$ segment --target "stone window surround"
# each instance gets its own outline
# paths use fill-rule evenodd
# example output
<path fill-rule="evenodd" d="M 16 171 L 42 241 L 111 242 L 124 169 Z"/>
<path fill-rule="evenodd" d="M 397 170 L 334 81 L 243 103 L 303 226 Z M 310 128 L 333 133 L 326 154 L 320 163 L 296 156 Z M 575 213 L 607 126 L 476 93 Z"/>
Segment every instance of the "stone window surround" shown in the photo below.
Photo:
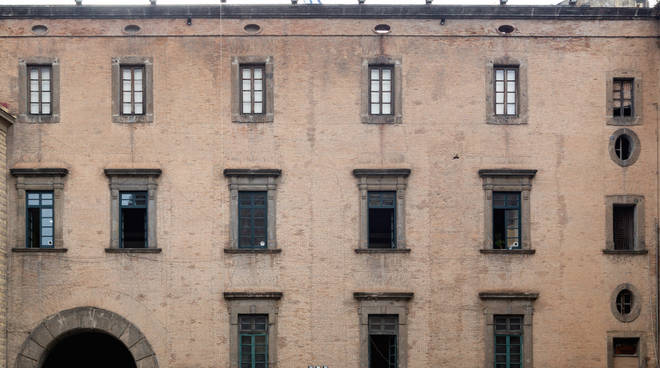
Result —
<path fill-rule="evenodd" d="M 110 242 L 109 247 L 105 249 L 107 253 L 158 253 L 162 250 L 157 247 L 157 180 L 162 172 L 160 169 L 130 169 L 110 168 L 104 170 L 105 175 L 108 177 L 111 197 L 110 206 L 110 213 L 111 217 L 110 226 Z M 147 248 L 119 248 L 119 234 L 120 230 L 119 217 L 119 193 L 123 191 L 147 191 L 148 195 L 147 214 L 148 218 L 147 223 L 148 230 L 147 241 Z"/>
<path fill-rule="evenodd" d="M 644 196 L 640 195 L 609 195 L 605 197 L 606 214 L 605 225 L 605 231 L 606 245 L 602 253 L 609 254 L 648 254 L 645 244 L 645 219 Z M 634 248 L 631 250 L 614 250 L 613 217 L 614 205 L 635 205 L 634 216 Z"/>
<path fill-rule="evenodd" d="M 612 292 L 610 305 L 612 313 L 618 320 L 625 323 L 635 321 L 633 320 L 637 319 L 641 312 L 642 300 L 641 295 L 636 287 L 628 283 L 624 283 L 617 286 Z M 633 297 L 631 312 L 625 315 L 619 312 L 617 308 L 616 301 L 618 294 L 623 290 L 628 290 L 632 293 Z"/>
<path fill-rule="evenodd" d="M 639 157 L 641 149 L 641 144 L 639 139 L 635 132 L 630 129 L 626 128 L 622 128 L 617 130 L 609 137 L 609 141 L 608 150 L 610 157 L 614 162 L 620 166 L 625 167 L 629 166 L 635 163 Z M 615 148 L 616 139 L 625 133 L 631 140 L 631 149 L 630 157 L 626 160 L 622 160 L 616 155 Z"/>
<path fill-rule="evenodd" d="M 360 336 L 360 368 L 369 368 L 369 341 L 368 320 L 369 315 L 398 315 L 398 368 L 406 368 L 408 363 L 407 358 L 408 354 L 407 331 L 407 318 L 409 311 L 409 302 L 414 296 L 414 292 L 354 292 L 354 298 L 358 303 L 358 309 Z"/>
<path fill-rule="evenodd" d="M 274 66 L 273 61 L 273 56 L 233 56 L 231 59 L 231 106 L 232 122 L 239 123 L 269 123 L 274 121 L 274 83 L 273 72 Z M 265 68 L 264 82 L 265 104 L 264 114 L 241 114 L 240 98 L 239 94 L 241 90 L 240 81 L 240 66 L 243 64 L 263 64 Z"/>
<path fill-rule="evenodd" d="M 361 122 L 369 124 L 398 124 L 402 123 L 402 84 L 403 80 L 402 75 L 402 58 L 383 55 L 375 57 L 362 58 L 361 73 Z M 389 115 L 371 115 L 369 108 L 370 77 L 368 68 L 372 65 L 389 65 L 393 66 L 393 71 L 392 108 L 393 114 Z"/>
<path fill-rule="evenodd" d="M 282 292 L 224 292 L 223 295 L 228 307 L 230 328 L 229 346 L 230 368 L 239 368 L 238 363 L 238 352 L 239 346 L 238 339 L 239 335 L 238 316 L 244 314 L 255 314 L 268 315 L 268 367 L 274 368 L 278 368 L 277 339 L 277 324 L 279 309 L 279 301 L 283 296 Z"/>
<path fill-rule="evenodd" d="M 484 236 L 483 247 L 479 252 L 489 254 L 534 254 L 535 250 L 531 246 L 531 214 L 530 193 L 532 186 L 532 180 L 538 170 L 524 169 L 483 169 L 478 172 L 483 181 L 484 197 Z M 493 249 L 493 192 L 521 192 L 520 217 L 521 224 L 520 233 L 522 245 L 520 249 Z"/>
<path fill-rule="evenodd" d="M 638 368 L 646 368 L 647 364 L 646 363 L 648 359 L 646 349 L 646 331 L 607 331 L 607 368 L 614 368 L 614 338 L 639 338 L 638 349 L 639 359 Z"/>
<path fill-rule="evenodd" d="M 532 330 L 533 322 L 533 304 L 540 294 L 536 293 L 514 292 L 480 292 L 479 297 L 483 304 L 483 312 L 486 320 L 485 329 L 485 362 L 484 367 L 494 367 L 494 337 L 495 333 L 494 320 L 495 315 L 523 315 L 523 363 L 524 367 L 533 367 L 533 348 L 532 344 L 533 340 Z"/>
<path fill-rule="evenodd" d="M 17 121 L 24 123 L 60 123 L 60 66 L 58 58 L 52 57 L 36 56 L 19 59 L 18 68 L 18 79 L 19 91 L 18 102 L 19 112 Z M 51 115 L 33 115 L 29 113 L 28 100 L 28 84 L 27 67 L 30 65 L 50 65 L 52 73 L 51 80 Z"/>
<path fill-rule="evenodd" d="M 528 104 L 527 71 L 527 62 L 526 58 L 513 58 L 505 55 L 504 57 L 490 58 L 486 61 L 485 82 L 486 100 L 486 124 L 509 125 L 514 125 L 527 124 L 528 120 Z M 503 66 L 518 67 L 517 95 L 517 115 L 513 116 L 501 115 L 495 115 L 495 77 L 494 68 Z"/>
<path fill-rule="evenodd" d="M 641 72 L 633 70 L 621 69 L 622 70 L 611 71 L 606 73 L 606 121 L 607 125 L 622 126 L 642 125 L 643 102 L 642 85 L 642 76 Z M 613 117 L 613 80 L 620 79 L 634 79 L 633 84 L 633 116 L 629 117 Z"/>
<path fill-rule="evenodd" d="M 154 121 L 154 110 L 153 97 L 154 93 L 153 82 L 153 57 L 126 56 L 124 57 L 113 57 L 111 61 L 111 71 L 112 77 L 111 89 L 112 121 L 115 123 L 150 123 Z M 121 115 L 121 66 L 123 65 L 144 65 L 144 114 L 140 115 Z"/>
<path fill-rule="evenodd" d="M 225 253 L 278 253 L 282 251 L 278 247 L 276 235 L 276 199 L 277 181 L 281 174 L 281 169 L 225 169 L 223 172 L 224 176 L 228 178 L 230 194 L 230 244 L 224 250 Z M 263 249 L 259 248 L 239 248 L 238 217 L 238 193 L 241 191 L 267 191 L 267 248 Z"/>
<path fill-rule="evenodd" d="M 17 200 L 16 205 L 17 211 L 16 216 L 17 230 L 15 236 L 15 247 L 11 251 L 18 252 L 67 252 L 63 245 L 64 183 L 64 179 L 68 172 L 67 168 L 12 168 L 9 173 L 16 178 Z M 54 224 L 54 241 L 53 248 L 26 248 L 26 242 L 25 224 L 26 222 L 26 191 L 53 191 L 54 198 L 53 202 Z"/>
<path fill-rule="evenodd" d="M 412 170 L 405 168 L 398 168 L 396 169 L 354 169 L 353 174 L 358 180 L 358 185 L 360 197 L 360 202 L 359 242 L 355 253 L 406 253 L 411 251 L 407 247 L 405 235 L 405 193 L 407 185 L 407 179 Z M 368 199 L 368 191 L 396 191 L 396 242 L 397 248 L 390 249 L 384 248 L 369 248 Z"/>

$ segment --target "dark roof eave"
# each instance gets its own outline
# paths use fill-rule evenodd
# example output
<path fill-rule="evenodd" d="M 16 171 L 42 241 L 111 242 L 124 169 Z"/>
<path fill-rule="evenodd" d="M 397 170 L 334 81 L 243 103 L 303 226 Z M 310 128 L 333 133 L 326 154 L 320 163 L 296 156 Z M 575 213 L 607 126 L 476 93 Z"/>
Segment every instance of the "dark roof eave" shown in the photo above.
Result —
<path fill-rule="evenodd" d="M 269 5 L 211 5 L 105 6 L 53 6 L 0 6 L 0 19 L 130 19 L 153 18 L 216 18 L 239 19 L 278 18 L 284 19 L 313 18 L 354 19 L 543 19 L 586 20 L 619 20 L 642 19 L 651 20 L 656 19 L 656 11 L 651 8 L 624 8 L 548 6 L 496 6 L 452 5 Z"/>

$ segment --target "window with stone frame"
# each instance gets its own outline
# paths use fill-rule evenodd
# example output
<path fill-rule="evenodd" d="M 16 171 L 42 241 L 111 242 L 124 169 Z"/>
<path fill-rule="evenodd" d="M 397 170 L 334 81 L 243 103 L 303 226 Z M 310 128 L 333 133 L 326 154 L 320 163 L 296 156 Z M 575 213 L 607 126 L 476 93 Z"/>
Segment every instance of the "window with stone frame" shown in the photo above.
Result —
<path fill-rule="evenodd" d="M 513 291 L 498 291 L 496 292 L 480 292 L 479 297 L 482 303 L 486 325 L 485 340 L 486 346 L 485 367 L 504 368 L 533 368 L 533 339 L 532 332 L 534 303 L 538 297 L 538 293 Z"/>
<path fill-rule="evenodd" d="M 377 252 L 407 252 L 405 233 L 405 193 L 407 185 L 407 179 L 410 174 L 410 169 L 354 169 L 353 173 L 358 180 L 358 186 L 360 198 L 360 204 L 359 243 L 356 252 L 360 253 Z"/>
<path fill-rule="evenodd" d="M 17 199 L 16 203 L 17 207 L 16 220 L 20 229 L 16 233 L 16 250 L 24 249 L 41 250 L 64 250 L 63 243 L 63 212 L 64 180 L 68 173 L 66 168 L 15 168 L 10 170 L 11 175 L 16 177 Z"/>
<path fill-rule="evenodd" d="M 391 123 L 402 123 L 402 58 L 381 55 L 376 57 L 368 58 L 363 58 L 362 63 L 361 77 L 362 81 L 361 86 L 361 119 L 362 123 L 386 124 Z"/>
<path fill-rule="evenodd" d="M 360 367 L 377 368 L 404 368 L 408 367 L 407 321 L 409 302 L 415 295 L 411 292 L 354 292 L 354 298 L 358 304 L 359 325 L 360 333 Z"/>
<path fill-rule="evenodd" d="M 532 186 L 532 180 L 536 174 L 536 170 L 519 169 L 484 169 L 479 171 L 485 193 L 484 212 L 484 237 L 482 253 L 534 253 L 531 244 L 531 217 L 530 194 Z"/>
<path fill-rule="evenodd" d="M 518 100 L 517 96 L 518 86 L 518 66 L 504 66 L 498 65 L 494 67 L 495 81 L 494 85 L 495 93 L 495 115 L 504 116 L 518 116 Z"/>
<path fill-rule="evenodd" d="M 630 283 L 624 283 L 617 286 L 613 291 L 610 297 L 610 305 L 611 311 L 615 318 L 620 321 L 626 323 L 631 322 L 638 318 L 641 312 L 642 306 L 642 297 L 638 289 Z"/>
<path fill-rule="evenodd" d="M 645 210 L 644 201 L 644 197 L 640 195 L 612 195 L 605 197 L 606 213 L 606 243 L 604 253 L 609 254 L 647 254 L 647 250 L 645 246 L 644 219 Z"/>
<path fill-rule="evenodd" d="M 105 175 L 109 178 L 111 199 L 110 210 L 111 217 L 110 246 L 105 250 L 110 253 L 127 252 L 143 252 L 156 253 L 161 251 L 157 245 L 157 196 L 158 180 L 162 170 L 153 168 L 131 169 L 104 169 Z"/>
<path fill-rule="evenodd" d="M 231 78 L 232 96 L 231 103 L 232 121 L 239 123 L 262 123 L 274 121 L 274 88 L 273 73 L 274 65 L 272 56 L 233 56 L 231 63 Z"/>
<path fill-rule="evenodd" d="M 125 57 L 116 57 L 112 58 L 111 68 L 112 76 L 112 118 L 114 123 L 146 123 L 153 122 L 154 118 L 153 91 L 153 57 L 143 57 L 127 56 Z"/>
<path fill-rule="evenodd" d="M 608 125 L 623 126 L 639 125 L 642 124 L 642 74 L 635 70 L 617 70 L 606 73 L 606 121 Z"/>
<path fill-rule="evenodd" d="M 643 331 L 607 331 L 607 368 L 645 368 L 647 365 L 646 338 L 647 332 Z"/>
<path fill-rule="evenodd" d="M 276 235 L 276 201 L 277 183 L 282 171 L 278 169 L 224 169 L 224 176 L 228 179 L 230 194 L 230 243 L 225 249 L 225 253 L 260 252 L 274 253 L 279 251 Z"/>
<path fill-rule="evenodd" d="M 60 83 L 60 67 L 58 59 L 53 57 L 32 57 L 19 60 L 19 110 L 18 121 L 30 123 L 58 123 L 60 119 L 59 87 Z"/>
<path fill-rule="evenodd" d="M 277 333 L 279 306 L 279 302 L 283 295 L 280 291 L 257 292 L 229 291 L 223 293 L 224 299 L 228 307 L 230 332 L 229 339 L 229 352 L 230 366 L 240 368 L 266 368 L 278 366 L 278 342 Z"/>
<path fill-rule="evenodd" d="M 491 124 L 514 125 L 521 124 L 526 124 L 528 119 L 527 74 L 527 61 L 523 58 L 516 58 L 515 57 L 498 57 L 487 60 L 485 76 L 486 104 L 486 123 Z"/>

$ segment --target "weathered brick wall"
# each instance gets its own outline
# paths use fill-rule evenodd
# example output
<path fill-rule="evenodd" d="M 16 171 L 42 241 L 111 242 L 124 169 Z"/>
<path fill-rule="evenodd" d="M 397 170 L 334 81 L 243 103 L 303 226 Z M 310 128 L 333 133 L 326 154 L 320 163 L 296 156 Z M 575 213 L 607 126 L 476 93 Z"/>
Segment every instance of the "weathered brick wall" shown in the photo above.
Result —
<path fill-rule="evenodd" d="M 656 28 L 655 21 L 448 20 L 444 26 L 437 20 L 389 21 L 394 33 L 383 37 L 372 34 L 376 20 L 193 20 L 192 27 L 179 20 L 48 20 L 49 37 L 25 37 L 36 20 L 8 20 L 0 23 L 0 56 L 0 100 L 17 109 L 17 60 L 27 56 L 59 57 L 61 68 L 61 122 L 57 124 L 16 124 L 11 133 L 7 156 L 10 167 L 67 167 L 70 171 L 65 184 L 64 237 L 65 254 L 9 254 L 8 359 L 11 367 L 26 336 L 45 317 L 73 307 L 94 306 L 119 314 L 141 329 L 155 350 L 161 367 L 228 367 L 229 316 L 222 291 L 283 291 L 278 324 L 279 368 L 326 364 L 331 368 L 358 367 L 358 317 L 354 291 L 412 291 L 408 331 L 409 367 L 478 367 L 483 363 L 485 321 L 478 291 L 513 290 L 540 292 L 534 315 L 534 358 L 536 367 L 605 367 L 607 330 L 647 331 L 649 367 L 655 367 L 652 328 L 656 204 L 656 104 L 658 100 Z M 104 167 L 162 167 L 158 193 L 158 241 L 162 254 L 133 255 L 104 253 L 110 238 L 109 189 Z M 223 168 L 282 168 L 277 194 L 277 238 L 283 253 L 268 255 L 224 254 L 229 238 L 229 192 Z M 508 256 L 482 254 L 484 194 L 477 170 L 503 167 L 538 170 L 531 192 L 531 239 L 536 255 Z M 406 195 L 406 235 L 411 254 L 358 254 L 358 190 L 353 168 L 412 168 Z M 606 125 L 605 98 L 606 72 L 630 68 L 643 72 L 643 124 L 632 128 L 641 139 L 642 152 L 636 165 L 619 168 L 608 158 L 608 138 L 618 128 Z M 230 59 L 242 55 L 274 56 L 275 122 L 264 124 L 231 123 Z M 403 58 L 403 123 L 399 125 L 360 124 L 360 60 L 383 53 Z M 151 56 L 154 61 L 154 123 L 136 125 L 111 123 L 110 74 L 112 56 Z M 485 70 L 488 59 L 504 56 L 528 61 L 529 121 L 521 126 L 485 125 Z M 605 195 L 636 194 L 645 195 L 648 256 L 605 256 Z M 639 319 L 625 325 L 610 313 L 610 293 L 624 281 L 636 285 L 644 302 Z M 120 32 L 126 24 L 140 24 L 146 37 L 129 37 Z M 12 180 L 7 187 L 9 214 L 16 209 L 16 189 Z M 500 36 L 495 29 L 501 24 L 514 24 L 518 30 L 513 37 Z M 241 26 L 257 22 L 264 28 L 259 36 L 246 36 Z M 8 217 L 9 240 L 23 227 Z"/>

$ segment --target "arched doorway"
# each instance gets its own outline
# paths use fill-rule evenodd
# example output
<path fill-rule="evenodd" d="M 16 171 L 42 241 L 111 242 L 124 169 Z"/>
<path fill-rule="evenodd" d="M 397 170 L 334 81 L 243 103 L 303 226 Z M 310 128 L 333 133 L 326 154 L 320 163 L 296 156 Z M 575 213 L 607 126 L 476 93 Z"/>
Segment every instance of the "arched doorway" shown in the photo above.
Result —
<path fill-rule="evenodd" d="M 114 368 L 118 367 L 127 368 L 136 368 L 135 362 L 131 353 L 122 342 L 110 335 L 94 330 L 81 330 L 72 332 L 72 333 L 56 341 L 53 345 L 47 352 L 42 368 L 53 368 L 68 367 L 75 368 L 79 367 Z"/>
<path fill-rule="evenodd" d="M 136 326 L 116 313 L 93 307 L 81 307 L 63 311 L 45 318 L 30 334 L 24 343 L 16 359 L 15 367 L 53 368 L 60 367 L 95 367 L 158 368 L 158 364 L 155 354 L 146 338 Z"/>

